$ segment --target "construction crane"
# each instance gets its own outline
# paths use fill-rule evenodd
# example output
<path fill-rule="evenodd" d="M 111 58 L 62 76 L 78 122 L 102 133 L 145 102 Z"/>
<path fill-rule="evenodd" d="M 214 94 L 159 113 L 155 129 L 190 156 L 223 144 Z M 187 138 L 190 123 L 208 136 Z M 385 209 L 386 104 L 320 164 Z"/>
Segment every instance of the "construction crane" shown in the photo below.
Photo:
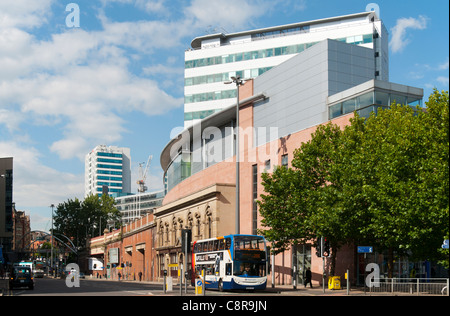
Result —
<path fill-rule="evenodd" d="M 144 163 L 139 163 L 139 178 L 137 182 L 138 186 L 138 193 L 142 193 L 146 192 L 148 188 L 145 184 L 146 179 L 149 167 L 151 163 L 153 157 L 154 156 L 150 155 L 147 161 L 147 163 L 145 167 L 145 169 L 143 169 Z"/>

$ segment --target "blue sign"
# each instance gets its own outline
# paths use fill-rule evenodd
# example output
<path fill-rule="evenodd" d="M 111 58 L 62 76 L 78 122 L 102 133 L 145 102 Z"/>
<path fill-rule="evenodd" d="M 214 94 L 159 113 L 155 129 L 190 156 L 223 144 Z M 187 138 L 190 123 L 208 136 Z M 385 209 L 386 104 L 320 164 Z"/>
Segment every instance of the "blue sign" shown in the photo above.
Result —
<path fill-rule="evenodd" d="M 442 248 L 445 249 L 449 249 L 449 239 L 447 239 L 443 241 Z"/>
<path fill-rule="evenodd" d="M 197 286 L 202 286 L 202 280 L 198 280 L 197 282 Z"/>
<path fill-rule="evenodd" d="M 360 253 L 373 253 L 373 247 L 371 246 L 358 246 L 357 248 L 357 252 Z"/>

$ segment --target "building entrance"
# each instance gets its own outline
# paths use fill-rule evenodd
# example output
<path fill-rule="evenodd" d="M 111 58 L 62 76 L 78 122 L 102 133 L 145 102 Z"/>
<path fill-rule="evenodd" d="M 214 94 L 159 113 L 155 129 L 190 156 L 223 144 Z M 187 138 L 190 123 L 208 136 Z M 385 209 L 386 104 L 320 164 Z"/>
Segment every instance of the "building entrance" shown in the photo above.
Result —
<path fill-rule="evenodd" d="M 308 268 L 311 268 L 311 245 L 307 244 L 302 244 L 304 245 L 297 245 L 293 247 L 293 267 L 295 266 L 296 267 L 297 275 L 297 284 L 302 284 L 303 286 L 305 279 L 305 273 Z"/>

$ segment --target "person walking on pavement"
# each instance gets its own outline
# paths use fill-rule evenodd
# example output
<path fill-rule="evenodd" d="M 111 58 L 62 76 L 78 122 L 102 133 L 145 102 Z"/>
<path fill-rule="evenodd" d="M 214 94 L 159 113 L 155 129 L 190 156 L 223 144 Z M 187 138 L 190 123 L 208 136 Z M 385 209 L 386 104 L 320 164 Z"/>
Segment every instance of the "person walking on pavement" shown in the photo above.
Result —
<path fill-rule="evenodd" d="M 306 289 L 308 283 L 309 283 L 311 288 L 312 288 L 312 274 L 310 268 L 308 267 L 305 273 L 305 280 L 304 285 Z"/>
<path fill-rule="evenodd" d="M 142 274 L 141 270 L 138 274 L 139 278 L 139 281 L 142 281 Z"/>

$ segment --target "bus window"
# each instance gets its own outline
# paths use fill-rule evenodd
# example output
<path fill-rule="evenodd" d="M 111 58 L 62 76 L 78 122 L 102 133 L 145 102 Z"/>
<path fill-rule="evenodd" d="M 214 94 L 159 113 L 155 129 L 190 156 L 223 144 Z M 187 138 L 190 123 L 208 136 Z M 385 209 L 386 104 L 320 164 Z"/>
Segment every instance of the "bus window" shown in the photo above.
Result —
<path fill-rule="evenodd" d="M 225 249 L 228 250 L 231 248 L 231 238 L 226 238 L 225 241 Z"/>
<path fill-rule="evenodd" d="M 219 249 L 219 240 L 214 240 L 213 243 L 213 251 L 218 251 Z"/>
<path fill-rule="evenodd" d="M 225 250 L 224 239 L 219 239 L 218 242 L 218 250 Z"/>

